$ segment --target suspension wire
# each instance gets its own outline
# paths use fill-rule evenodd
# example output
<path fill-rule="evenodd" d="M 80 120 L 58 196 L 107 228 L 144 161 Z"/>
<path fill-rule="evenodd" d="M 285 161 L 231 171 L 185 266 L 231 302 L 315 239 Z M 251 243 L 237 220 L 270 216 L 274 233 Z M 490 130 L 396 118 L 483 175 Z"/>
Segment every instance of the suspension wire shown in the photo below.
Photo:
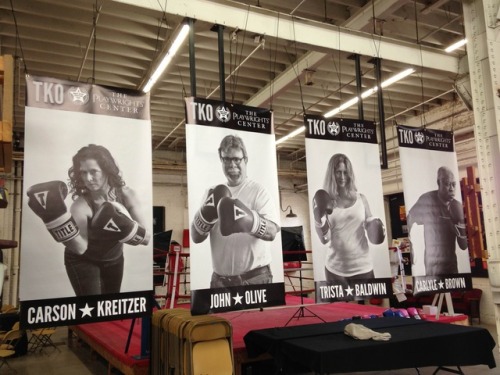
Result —
<path fill-rule="evenodd" d="M 419 46 L 421 69 L 420 77 L 421 89 L 421 97 L 422 103 L 420 121 L 421 119 L 421 124 L 424 129 L 426 128 L 425 114 L 424 109 L 425 109 L 424 104 L 425 101 L 423 75 L 424 70 L 423 63 L 423 58 L 422 45 L 419 36 L 418 19 L 417 4 L 416 0 L 414 0 L 414 13 L 415 19 L 416 37 L 416 41 L 418 46 Z"/>
<path fill-rule="evenodd" d="M 23 62 L 23 66 L 24 68 L 25 74 L 29 74 L 28 71 L 25 58 L 24 57 L 24 50 L 23 50 L 19 31 L 16 14 L 13 4 L 13 0 L 10 0 L 10 4 L 13 18 L 15 27 L 16 39 L 16 49 L 18 44 L 19 46 L 20 51 L 21 55 L 21 58 Z"/>
<path fill-rule="evenodd" d="M 274 81 L 276 77 L 277 55 L 279 35 L 279 33 L 280 13 L 278 13 L 276 31 L 275 45 L 274 52 L 274 63 L 273 65 L 272 58 L 272 48 L 268 49 L 270 50 L 269 54 L 270 60 L 270 74 L 273 74 L 270 78 L 270 87 L 269 107 L 271 111 L 273 109 L 274 91 Z"/>
<path fill-rule="evenodd" d="M 299 72 L 294 69 L 298 83 L 300 96 L 303 113 L 304 115 L 306 114 L 306 110 L 305 108 L 303 94 L 301 81 L 299 76 Z M 298 56 L 297 47 L 296 37 L 295 32 L 295 27 L 294 16 L 292 16 L 293 36 L 293 40 L 295 51 L 295 56 Z M 295 60 L 298 61 L 298 59 Z"/>
<path fill-rule="evenodd" d="M 241 44 L 240 51 L 238 52 L 239 39 L 237 35 L 238 30 L 235 30 L 234 33 L 236 36 L 236 46 L 235 67 L 240 65 L 243 59 L 243 50 L 245 46 L 247 27 L 250 11 L 250 6 L 248 6 L 247 11 L 243 33 L 242 37 L 243 41 Z M 237 83 L 239 78 L 239 70 L 237 70 L 234 75 L 234 80 L 231 76 L 231 82 L 233 86 L 232 89 L 232 101 L 233 103 L 237 87 Z M 231 41 L 230 39 L 230 54 L 231 52 Z M 234 70 L 230 68 L 230 72 Z"/>
<path fill-rule="evenodd" d="M 98 4 L 98 0 L 96 0 L 95 3 L 93 19 L 93 51 L 92 72 L 92 83 L 95 84 L 95 80 L 96 62 L 96 57 L 97 29 L 97 24 Z"/>

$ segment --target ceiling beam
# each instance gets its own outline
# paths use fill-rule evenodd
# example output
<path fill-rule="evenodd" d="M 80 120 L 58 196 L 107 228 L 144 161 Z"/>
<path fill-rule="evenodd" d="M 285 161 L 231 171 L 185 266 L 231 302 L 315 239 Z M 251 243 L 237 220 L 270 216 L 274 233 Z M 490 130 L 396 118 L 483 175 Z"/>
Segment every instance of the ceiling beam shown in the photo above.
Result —
<path fill-rule="evenodd" d="M 162 9 L 160 2 L 148 0 L 114 0 L 112 1 L 133 5 L 190 18 L 234 28 L 244 29 L 248 32 L 253 32 L 257 34 L 273 36 L 282 39 L 333 50 L 337 50 L 401 62 L 410 65 L 417 66 L 455 73 L 458 71 L 458 58 L 436 49 L 432 49 L 379 36 L 375 40 L 372 34 L 354 31 L 352 29 L 299 19 L 263 9 L 253 6 L 248 6 L 228 1 L 221 2 L 213 0 L 178 0 L 165 3 L 166 9 Z"/>

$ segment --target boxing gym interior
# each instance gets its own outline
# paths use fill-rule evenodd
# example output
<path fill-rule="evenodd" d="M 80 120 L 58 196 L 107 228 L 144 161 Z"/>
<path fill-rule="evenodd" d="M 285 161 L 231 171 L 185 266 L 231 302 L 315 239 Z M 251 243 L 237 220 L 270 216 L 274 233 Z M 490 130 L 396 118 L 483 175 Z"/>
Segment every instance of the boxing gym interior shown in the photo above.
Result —
<path fill-rule="evenodd" d="M 494 374 L 499 373 L 500 293 L 500 146 L 499 135 L 500 0 L 249 0 L 0 0 L 0 80 L 1 84 L 0 139 L 0 374 L 248 375 L 285 374 Z"/>

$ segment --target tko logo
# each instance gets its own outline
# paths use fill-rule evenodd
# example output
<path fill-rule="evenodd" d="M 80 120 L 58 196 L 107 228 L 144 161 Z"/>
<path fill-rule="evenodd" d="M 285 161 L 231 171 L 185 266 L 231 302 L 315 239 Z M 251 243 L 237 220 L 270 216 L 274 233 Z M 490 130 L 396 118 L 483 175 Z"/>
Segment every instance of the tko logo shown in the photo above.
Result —
<path fill-rule="evenodd" d="M 47 82 L 33 81 L 35 88 L 35 99 L 37 102 L 41 102 L 52 104 L 63 104 L 64 100 L 64 87 L 62 84 L 58 84 Z"/>
<path fill-rule="evenodd" d="M 422 145 L 425 141 L 425 136 L 423 132 L 419 131 L 414 132 L 410 130 L 406 129 L 399 128 L 398 131 L 399 140 L 401 144 L 414 144 L 415 142 L 420 145 Z"/>
<path fill-rule="evenodd" d="M 307 123 L 309 134 L 314 135 L 325 135 L 326 133 L 326 122 L 325 120 L 313 119 L 307 119 Z"/>
<path fill-rule="evenodd" d="M 400 143 L 409 144 L 413 144 L 414 142 L 414 135 L 412 131 L 410 130 L 399 128 L 398 130 Z"/>
<path fill-rule="evenodd" d="M 214 111 L 213 106 L 209 104 L 199 103 L 193 102 L 192 104 L 191 102 L 192 110 L 192 114 L 193 118 L 202 121 L 210 122 L 213 121 L 214 117 Z"/>

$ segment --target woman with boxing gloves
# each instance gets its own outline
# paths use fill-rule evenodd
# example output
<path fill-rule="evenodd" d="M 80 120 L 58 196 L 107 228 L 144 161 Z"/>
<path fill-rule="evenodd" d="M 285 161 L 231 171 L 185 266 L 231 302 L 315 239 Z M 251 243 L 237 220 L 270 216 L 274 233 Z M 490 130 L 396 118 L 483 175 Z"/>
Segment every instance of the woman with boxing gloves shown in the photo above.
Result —
<path fill-rule="evenodd" d="M 350 279 L 367 279 L 374 278 L 373 266 L 369 252 L 369 241 L 374 244 L 381 244 L 385 238 L 385 229 L 381 220 L 372 215 L 368 202 L 365 196 L 357 191 L 352 164 L 348 157 L 344 154 L 337 153 L 333 155 L 329 161 L 324 181 L 324 188 L 317 191 L 313 199 L 313 210 L 316 231 L 323 245 L 329 243 L 330 251 L 326 252 L 325 273 L 327 282 L 339 284 L 347 287 Z"/>
<path fill-rule="evenodd" d="M 69 213 L 64 202 L 69 189 L 63 181 L 52 181 L 34 185 L 28 189 L 28 205 L 44 222 L 55 240 L 65 245 L 65 267 L 76 296 L 109 294 L 120 292 L 124 268 L 123 244 L 138 245 L 145 245 L 149 243 L 150 233 L 146 230 L 139 200 L 134 191 L 125 185 L 117 165 L 109 150 L 102 146 L 91 144 L 82 148 L 73 156 L 72 165 L 69 169 L 69 186 L 73 201 Z"/>

